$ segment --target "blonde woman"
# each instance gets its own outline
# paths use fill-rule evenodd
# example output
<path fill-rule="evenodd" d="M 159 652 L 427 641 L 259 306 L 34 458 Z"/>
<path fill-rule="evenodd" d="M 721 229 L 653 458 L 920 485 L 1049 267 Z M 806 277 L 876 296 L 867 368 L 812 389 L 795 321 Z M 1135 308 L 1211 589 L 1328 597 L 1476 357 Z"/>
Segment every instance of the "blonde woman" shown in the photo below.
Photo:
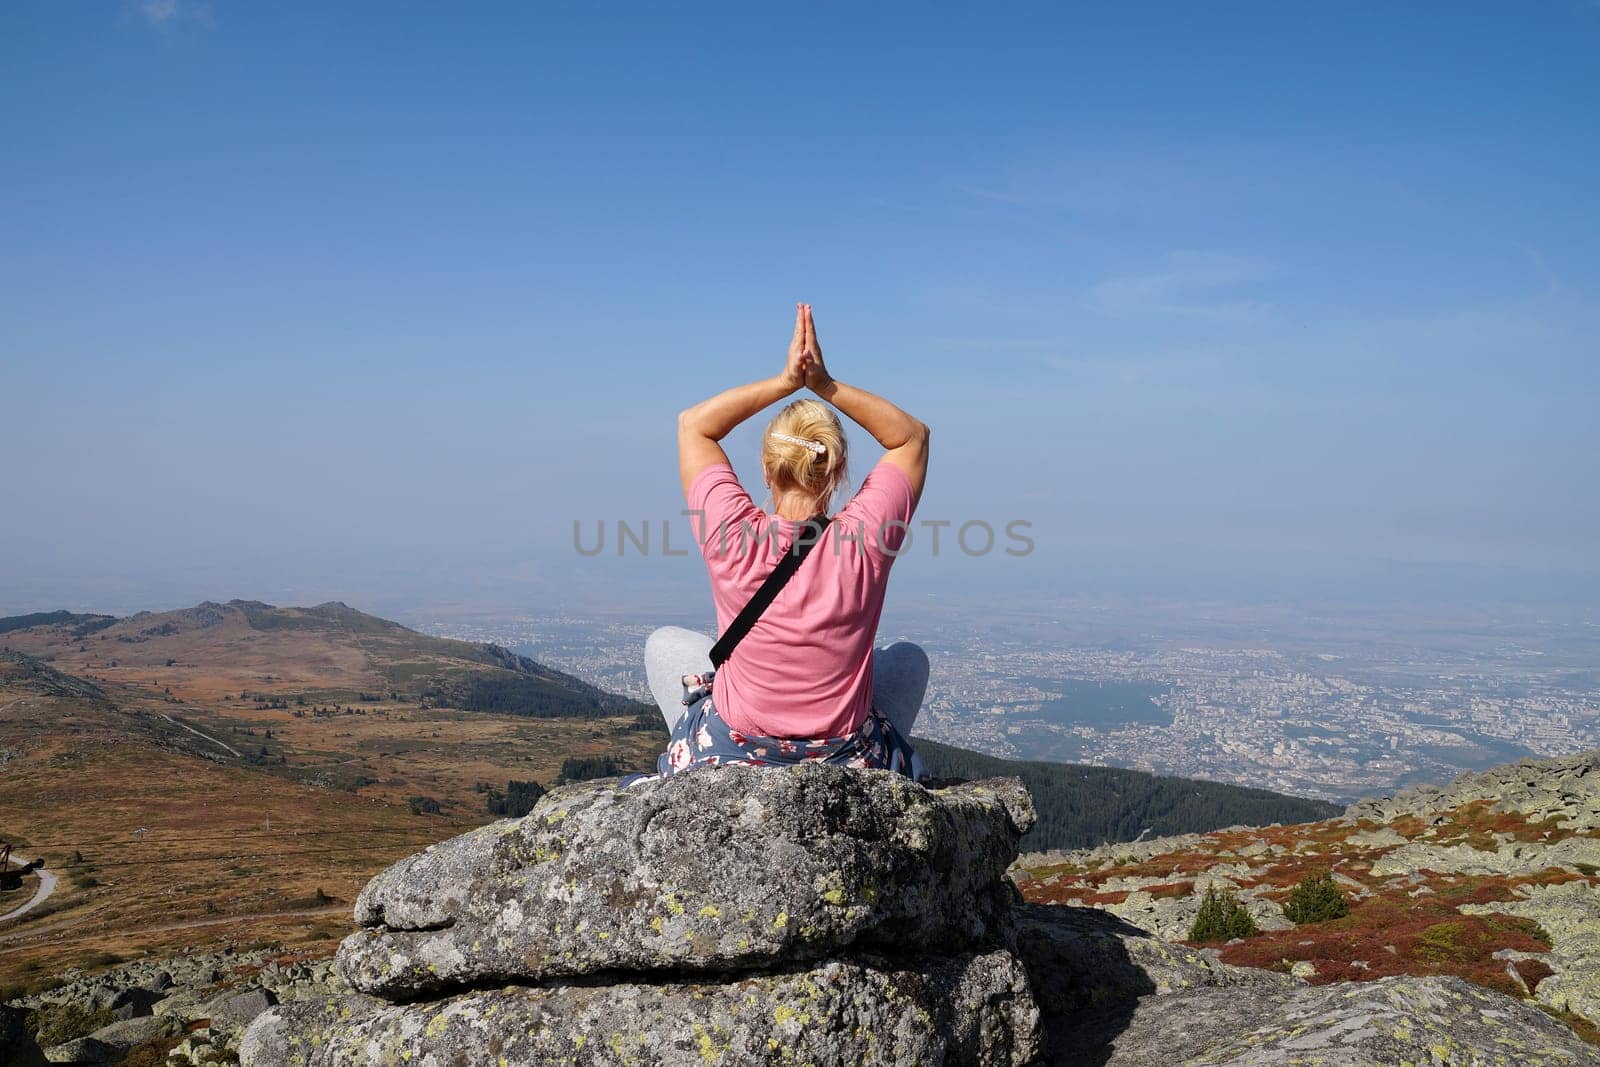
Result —
<path fill-rule="evenodd" d="M 682 412 L 677 423 L 680 474 L 697 540 L 706 561 L 720 632 L 728 628 L 813 517 L 825 517 L 846 481 L 847 443 L 835 406 L 874 437 L 887 451 L 847 503 L 829 518 L 809 553 L 722 665 L 712 668 L 712 637 L 678 627 L 659 628 L 646 642 L 648 681 L 673 737 L 657 768 L 664 775 L 702 765 L 792 763 L 811 760 L 884 768 L 922 777 L 908 740 L 928 683 L 928 659 L 920 647 L 909 643 L 873 648 L 892 563 L 903 547 L 924 484 L 928 460 L 929 427 L 881 397 L 834 379 L 823 362 L 810 305 L 800 303 L 784 369 L 780 375 L 724 391 Z M 771 420 L 762 439 L 761 462 L 771 510 L 758 508 L 735 474 L 719 442 L 739 424 L 806 387 L 819 398 L 791 401 Z"/>

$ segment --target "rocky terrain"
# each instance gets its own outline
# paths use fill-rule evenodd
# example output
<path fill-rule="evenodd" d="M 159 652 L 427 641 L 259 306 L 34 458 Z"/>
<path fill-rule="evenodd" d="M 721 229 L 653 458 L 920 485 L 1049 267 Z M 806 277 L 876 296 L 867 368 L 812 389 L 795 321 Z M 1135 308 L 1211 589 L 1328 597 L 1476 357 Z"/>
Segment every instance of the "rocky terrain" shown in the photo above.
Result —
<path fill-rule="evenodd" d="M 363 928 L 340 947 L 337 967 L 353 989 L 272 1006 L 252 1021 L 239 1046 L 245 1067 L 302 1065 L 567 1063 L 1068 1064 L 1600 1064 L 1600 1055 L 1562 1022 L 1528 1003 L 1455 977 L 1397 975 L 1366 983 L 1320 986 L 1272 969 L 1230 965 L 1209 951 L 1171 943 L 1101 909 L 1023 903 L 1004 874 L 1033 815 L 1027 794 L 1015 780 L 993 780 L 929 790 L 888 774 L 812 765 L 784 773 L 742 767 L 690 774 L 618 791 L 614 782 L 587 783 L 552 792 L 531 813 L 437 845 L 394 866 L 364 890 L 355 909 Z"/>
<path fill-rule="evenodd" d="M 246 1026 L 267 1007 L 309 996 L 325 996 L 348 989 L 328 958 L 304 960 L 275 946 L 250 950 L 203 951 L 140 961 L 95 974 L 67 972 L 46 983 L 39 992 L 17 997 L 0 1007 L 0 1063 L 8 1067 L 49 1063 L 98 1063 L 135 1062 L 147 1064 L 198 1065 L 237 1063 L 237 1044 Z"/>
<path fill-rule="evenodd" d="M 1187 939 L 1204 891 L 1212 885 L 1231 891 L 1250 912 L 1260 933 L 1222 945 L 1218 957 L 1226 962 L 1289 972 L 1317 984 L 1405 975 L 1450 975 L 1539 1005 L 1593 1041 L 1600 1017 L 1600 751 L 1553 759 L 1527 760 L 1461 776 L 1448 785 L 1420 787 L 1354 804 L 1339 818 L 1294 826 L 1249 827 L 1021 858 L 1013 875 L 1029 901 L 1093 906 L 1170 942 Z M 1282 905 L 1301 877 L 1327 870 L 1349 900 L 1348 916 L 1299 926 L 1284 917 Z"/>

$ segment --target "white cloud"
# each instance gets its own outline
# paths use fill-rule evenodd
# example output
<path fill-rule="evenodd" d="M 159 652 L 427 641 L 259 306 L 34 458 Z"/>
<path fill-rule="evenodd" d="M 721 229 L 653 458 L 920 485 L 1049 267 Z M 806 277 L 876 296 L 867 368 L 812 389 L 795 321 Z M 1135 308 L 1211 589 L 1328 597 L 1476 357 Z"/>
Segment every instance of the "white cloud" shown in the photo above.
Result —
<path fill-rule="evenodd" d="M 148 22 L 153 25 L 163 25 L 175 18 L 178 13 L 178 0 L 146 0 L 140 6 L 140 11 Z"/>
<path fill-rule="evenodd" d="M 1270 278 L 1273 272 L 1267 264 L 1252 258 L 1212 252 L 1179 251 L 1166 254 L 1154 271 L 1108 278 L 1090 287 L 1089 298 L 1092 307 L 1108 315 L 1123 316 L 1158 314 L 1237 322 L 1258 320 L 1270 313 L 1270 305 L 1263 301 L 1246 299 L 1233 294 L 1241 287 Z"/>
<path fill-rule="evenodd" d="M 137 0 L 130 8 L 136 18 L 142 19 L 147 25 L 165 30 L 173 29 L 181 24 L 185 24 L 208 28 L 214 24 L 210 4 L 201 0 Z"/>

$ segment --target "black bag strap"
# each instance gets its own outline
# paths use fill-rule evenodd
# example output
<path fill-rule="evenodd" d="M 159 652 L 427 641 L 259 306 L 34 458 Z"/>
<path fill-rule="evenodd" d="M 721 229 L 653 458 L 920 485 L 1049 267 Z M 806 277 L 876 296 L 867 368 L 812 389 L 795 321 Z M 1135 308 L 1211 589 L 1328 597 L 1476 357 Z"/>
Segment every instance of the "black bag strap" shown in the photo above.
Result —
<path fill-rule="evenodd" d="M 711 649 L 710 658 L 713 668 L 720 668 L 738 644 L 743 639 L 823 536 L 829 520 L 825 514 L 819 514 L 805 521 L 796 533 L 794 541 L 768 577 Z"/>

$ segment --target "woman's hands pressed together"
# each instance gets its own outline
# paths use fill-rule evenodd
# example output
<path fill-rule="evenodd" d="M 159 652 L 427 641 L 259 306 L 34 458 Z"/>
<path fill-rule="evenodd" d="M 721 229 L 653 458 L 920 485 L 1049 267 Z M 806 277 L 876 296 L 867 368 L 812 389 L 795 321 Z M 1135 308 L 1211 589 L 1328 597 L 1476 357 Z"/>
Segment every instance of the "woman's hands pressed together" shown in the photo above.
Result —
<path fill-rule="evenodd" d="M 804 323 L 804 343 L 803 347 L 805 375 L 805 385 L 821 396 L 833 380 L 824 363 L 822 353 L 817 339 L 811 304 L 802 304 Z"/>
<path fill-rule="evenodd" d="M 797 303 L 794 331 L 787 354 L 785 367 L 777 380 L 791 392 L 807 387 L 820 394 L 833 381 L 825 365 L 817 338 L 811 304 Z"/>
<path fill-rule="evenodd" d="M 784 371 L 779 376 L 779 381 L 791 393 L 798 390 L 807 384 L 809 356 L 807 349 L 807 326 L 809 319 L 809 305 L 797 303 L 794 331 L 788 350 Z"/>
<path fill-rule="evenodd" d="M 926 473 L 929 430 L 926 425 L 879 396 L 834 379 L 824 363 L 810 304 L 797 303 L 795 325 L 782 373 L 774 377 L 727 389 L 679 413 L 678 422 L 680 474 L 686 494 L 697 474 L 708 465 L 729 463 L 719 442 L 740 423 L 800 389 L 807 387 L 865 429 L 887 450 L 884 459 L 906 472 L 916 496 L 920 496 Z"/>

